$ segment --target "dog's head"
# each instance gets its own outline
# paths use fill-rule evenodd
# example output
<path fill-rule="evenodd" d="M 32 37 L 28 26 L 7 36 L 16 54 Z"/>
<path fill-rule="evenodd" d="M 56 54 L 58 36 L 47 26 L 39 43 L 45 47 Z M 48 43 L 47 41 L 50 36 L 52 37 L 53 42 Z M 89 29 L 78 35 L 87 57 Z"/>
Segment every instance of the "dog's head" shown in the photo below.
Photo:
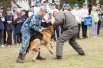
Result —
<path fill-rule="evenodd" d="M 54 33 L 54 29 L 53 26 L 50 26 L 44 29 L 52 33 L 53 34 Z"/>

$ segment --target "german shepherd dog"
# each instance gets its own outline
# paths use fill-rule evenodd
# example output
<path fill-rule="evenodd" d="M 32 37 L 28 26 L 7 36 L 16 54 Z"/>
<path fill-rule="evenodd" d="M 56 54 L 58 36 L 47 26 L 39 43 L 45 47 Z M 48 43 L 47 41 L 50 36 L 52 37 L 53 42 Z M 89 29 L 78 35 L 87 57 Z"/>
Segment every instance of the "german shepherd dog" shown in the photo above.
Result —
<path fill-rule="evenodd" d="M 50 26 L 46 28 L 42 31 L 44 32 L 39 33 L 41 32 L 38 32 L 34 35 L 31 37 L 29 45 L 27 49 L 26 53 L 25 53 L 23 58 L 25 58 L 26 54 L 31 50 L 34 54 L 33 59 L 32 57 L 32 61 L 38 62 L 40 62 L 36 60 L 37 55 L 38 57 L 39 49 L 40 45 L 44 45 L 52 55 L 54 53 L 52 52 L 50 47 L 48 47 L 48 44 L 50 44 L 50 45 L 53 49 L 52 44 L 53 43 L 49 40 L 51 40 L 51 36 L 54 34 L 54 30 L 53 26 Z"/>

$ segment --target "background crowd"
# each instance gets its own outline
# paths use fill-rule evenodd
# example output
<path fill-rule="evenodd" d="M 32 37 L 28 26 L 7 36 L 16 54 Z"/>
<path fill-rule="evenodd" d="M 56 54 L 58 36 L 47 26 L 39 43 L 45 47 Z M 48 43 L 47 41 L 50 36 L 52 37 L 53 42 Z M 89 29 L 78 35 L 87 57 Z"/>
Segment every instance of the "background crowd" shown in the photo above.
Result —
<path fill-rule="evenodd" d="M 0 6 L 0 45 L 1 47 L 10 46 L 13 44 L 13 40 L 15 45 L 21 45 L 22 41 L 22 37 L 21 30 L 22 25 L 26 20 L 29 17 L 34 14 L 40 13 L 39 12 L 41 7 L 45 7 L 46 8 L 48 12 L 47 13 L 44 17 L 42 21 L 42 24 L 41 24 L 44 28 L 49 26 L 49 25 L 53 24 L 55 19 L 54 18 L 53 13 L 56 11 L 61 12 L 66 11 L 70 11 L 71 13 L 77 21 L 79 29 L 79 33 L 78 34 L 77 39 L 81 39 L 80 36 L 80 27 L 82 27 L 82 38 L 84 39 L 88 38 L 87 33 L 88 26 L 84 24 L 84 21 L 85 17 L 89 16 L 92 17 L 92 31 L 93 37 L 98 37 L 100 33 L 100 29 L 102 25 L 101 26 L 102 22 L 102 18 L 103 12 L 101 8 L 100 7 L 100 3 L 98 3 L 92 7 L 92 9 L 90 13 L 88 7 L 87 9 L 87 4 L 85 3 L 83 3 L 82 7 L 79 7 L 79 4 L 74 4 L 73 8 L 72 9 L 70 3 L 64 3 L 61 10 L 60 11 L 57 7 L 56 9 L 56 4 L 54 3 L 49 3 L 46 1 L 45 0 L 42 4 L 39 0 L 37 0 L 35 5 L 31 5 L 30 8 L 30 9 L 27 13 L 27 11 L 23 9 L 21 10 L 16 6 L 11 7 L 13 8 L 6 8 L 6 12 L 4 11 L 4 7 L 2 6 Z M 56 29 L 54 35 L 53 34 L 52 38 L 55 42 L 56 40 L 62 32 L 61 28 L 60 27 L 56 27 L 58 28 Z"/>

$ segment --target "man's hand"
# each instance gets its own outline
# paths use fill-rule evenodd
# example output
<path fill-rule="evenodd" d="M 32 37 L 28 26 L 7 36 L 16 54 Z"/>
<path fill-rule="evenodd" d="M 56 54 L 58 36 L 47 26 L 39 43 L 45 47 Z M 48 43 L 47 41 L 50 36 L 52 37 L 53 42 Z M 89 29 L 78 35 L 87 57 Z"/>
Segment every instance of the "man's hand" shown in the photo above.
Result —
<path fill-rule="evenodd" d="M 9 25 L 10 23 L 11 25 L 12 21 L 7 21 Z"/>
<path fill-rule="evenodd" d="M 44 29 L 40 29 L 37 31 L 41 33 L 43 30 Z"/>
<path fill-rule="evenodd" d="M 42 28 L 37 31 L 42 32 L 43 32 L 44 29 L 45 31 L 45 28 Z"/>
<path fill-rule="evenodd" d="M 101 15 L 102 14 L 99 10 L 98 13 L 99 14 Z"/>
<path fill-rule="evenodd" d="M 40 29 L 45 30 L 46 28 L 41 27 L 43 28 Z"/>
<path fill-rule="evenodd" d="M 20 20 L 16 23 L 21 23 L 23 21 L 21 20 Z"/>

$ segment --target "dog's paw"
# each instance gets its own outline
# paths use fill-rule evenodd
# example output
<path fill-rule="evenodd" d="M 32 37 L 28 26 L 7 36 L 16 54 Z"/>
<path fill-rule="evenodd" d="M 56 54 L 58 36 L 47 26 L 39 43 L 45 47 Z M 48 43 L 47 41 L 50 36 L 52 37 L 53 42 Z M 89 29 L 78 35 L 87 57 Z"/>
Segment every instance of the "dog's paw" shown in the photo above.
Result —
<path fill-rule="evenodd" d="M 53 54 L 53 52 L 49 52 L 52 54 Z"/>
<path fill-rule="evenodd" d="M 50 47 L 53 49 L 53 46 Z"/>

